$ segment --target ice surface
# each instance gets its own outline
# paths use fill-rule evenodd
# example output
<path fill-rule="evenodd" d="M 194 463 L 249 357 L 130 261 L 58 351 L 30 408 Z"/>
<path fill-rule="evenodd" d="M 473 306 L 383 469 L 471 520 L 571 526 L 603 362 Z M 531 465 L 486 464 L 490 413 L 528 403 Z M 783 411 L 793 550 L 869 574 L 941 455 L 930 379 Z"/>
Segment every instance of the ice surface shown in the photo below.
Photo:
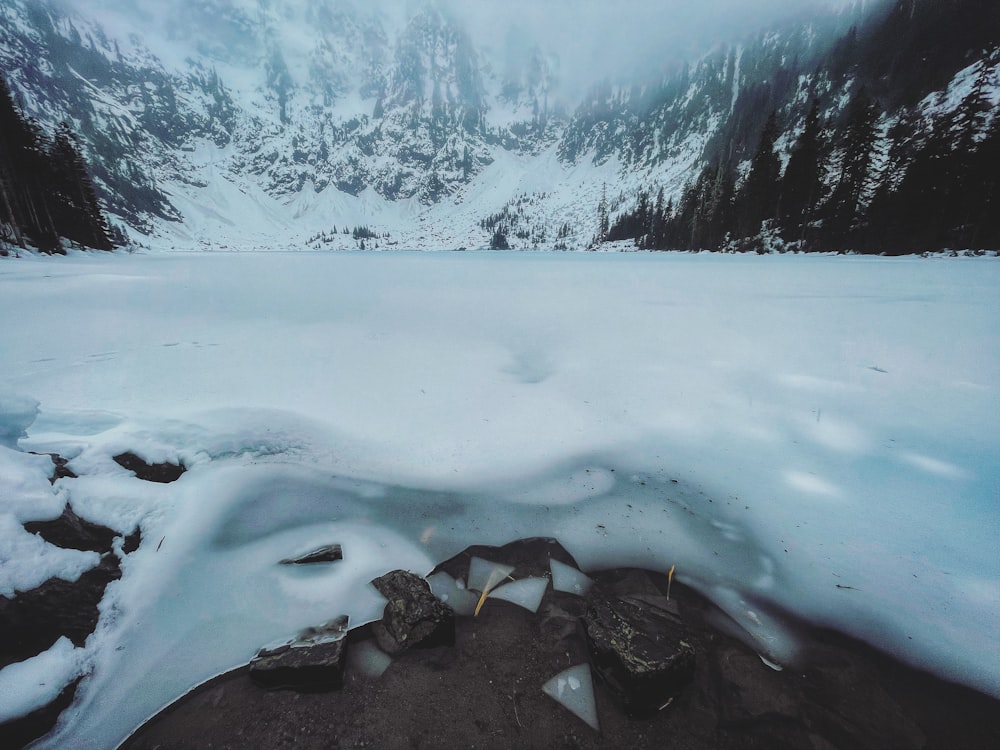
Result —
<path fill-rule="evenodd" d="M 488 597 L 504 600 L 518 605 L 532 612 L 536 612 L 544 595 L 549 583 L 549 579 L 541 577 L 529 577 L 505 584 L 492 590 Z"/>
<path fill-rule="evenodd" d="M 550 559 L 550 566 L 553 589 L 557 591 L 572 593 L 582 596 L 586 594 L 593 582 L 586 574 L 573 567 L 554 559 Z"/>
<path fill-rule="evenodd" d="M 0 447 L 16 448 L 18 440 L 26 435 L 26 431 L 36 417 L 39 405 L 36 400 L 15 394 L 6 394 L 0 393 Z"/>
<path fill-rule="evenodd" d="M 349 644 L 347 652 L 347 669 L 371 679 L 379 678 L 391 664 L 392 658 L 380 649 L 372 638 Z"/>
<path fill-rule="evenodd" d="M 443 602 L 450 606 L 458 615 L 469 616 L 474 614 L 479 597 L 468 589 L 462 586 L 451 575 L 441 571 L 428 577 L 427 580 L 431 587 L 432 592 Z"/>
<path fill-rule="evenodd" d="M 580 664 L 563 671 L 545 683 L 542 688 L 543 692 L 554 699 L 581 719 L 596 731 L 600 731 L 590 668 L 588 664 Z"/>
<path fill-rule="evenodd" d="M 514 567 L 489 561 L 473 556 L 470 561 L 468 580 L 468 588 L 480 592 L 491 590 L 497 586 L 509 576 L 514 571 Z"/>
<path fill-rule="evenodd" d="M 1000 343 L 996 327 L 1000 266 L 992 259 L 737 257 L 648 254 L 183 254 L 0 258 L 0 316 L 18 323 L 0 327 L 3 388 L 40 403 L 20 450 L 60 451 L 80 477 L 48 485 L 49 459 L 0 448 L 4 544 L 19 543 L 16 523 L 38 514 L 55 518 L 68 500 L 81 515 L 127 534 L 139 523 L 144 539 L 106 595 L 100 624 L 81 655 L 88 673 L 59 730 L 41 747 L 108 748 L 163 704 L 224 669 L 244 663 L 263 645 L 344 612 L 357 624 L 379 617 L 383 604 L 367 581 L 396 567 L 424 573 L 472 543 L 497 544 L 532 535 L 557 537 L 585 570 L 634 565 L 669 571 L 721 604 L 740 635 L 772 662 L 787 663 L 797 643 L 781 624 L 782 608 L 862 638 L 948 678 L 1000 695 L 1000 613 L 998 470 L 1000 463 Z M 157 485 L 134 478 L 111 459 L 125 449 L 190 468 L 175 484 Z M 332 540 L 343 542 L 345 560 L 317 572 L 278 565 L 276 561 Z M 69 570 L 54 558 L 42 567 Z"/>
<path fill-rule="evenodd" d="M 54 700 L 65 687 L 83 672 L 82 649 L 76 649 L 68 638 L 62 637 L 50 649 L 28 660 L 8 665 L 0 671 L 0 724 L 22 717 Z"/>

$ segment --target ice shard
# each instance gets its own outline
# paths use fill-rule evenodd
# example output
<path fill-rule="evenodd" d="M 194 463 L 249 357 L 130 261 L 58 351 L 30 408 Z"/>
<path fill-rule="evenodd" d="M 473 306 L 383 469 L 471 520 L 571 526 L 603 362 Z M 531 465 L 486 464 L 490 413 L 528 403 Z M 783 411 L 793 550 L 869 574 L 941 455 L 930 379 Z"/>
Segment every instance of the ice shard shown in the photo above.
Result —
<path fill-rule="evenodd" d="M 468 588 L 478 591 L 490 590 L 496 586 L 513 572 L 515 567 L 496 563 L 477 557 L 471 557 L 468 580 Z"/>
<path fill-rule="evenodd" d="M 452 608 L 457 615 L 470 616 L 474 614 L 478 598 L 473 592 L 466 588 L 446 572 L 441 571 L 427 577 L 432 592 L 438 599 Z"/>
<path fill-rule="evenodd" d="M 543 577 L 529 577 L 506 584 L 491 591 L 489 597 L 508 601 L 523 607 L 533 613 L 537 611 L 549 583 L 548 579 Z"/>
<path fill-rule="evenodd" d="M 589 664 L 584 663 L 572 667 L 556 675 L 543 685 L 542 690 L 585 722 L 596 731 L 600 731 L 597 714 L 596 704 Z"/>
<path fill-rule="evenodd" d="M 576 568 L 550 558 L 550 567 L 552 578 L 553 590 L 567 592 L 582 596 L 586 594 L 593 582 L 590 578 Z"/>

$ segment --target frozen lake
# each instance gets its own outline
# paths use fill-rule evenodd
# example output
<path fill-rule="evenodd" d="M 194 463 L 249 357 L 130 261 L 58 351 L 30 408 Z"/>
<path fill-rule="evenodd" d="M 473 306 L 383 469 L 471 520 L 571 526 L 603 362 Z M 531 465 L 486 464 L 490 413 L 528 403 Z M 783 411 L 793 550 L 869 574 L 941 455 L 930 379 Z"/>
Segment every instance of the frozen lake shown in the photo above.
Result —
<path fill-rule="evenodd" d="M 60 452 L 80 477 L 49 487 L 41 467 L 10 447 L 0 449 L 0 520 L 57 515 L 66 499 L 84 516 L 127 532 L 139 523 L 145 541 L 108 590 L 100 627 L 84 649 L 50 653 L 64 675 L 88 674 L 50 747 L 106 748 L 187 687 L 246 660 L 264 643 L 345 612 L 355 625 L 380 614 L 381 602 L 366 581 L 397 566 L 422 572 L 471 543 L 499 543 L 534 534 L 556 536 L 586 569 L 625 564 L 676 571 L 730 613 L 762 655 L 778 663 L 795 655 L 794 639 L 773 616 L 780 606 L 865 639 L 915 664 L 1000 697 L 1000 263 L 995 259 L 472 253 L 315 254 L 311 253 L 173 254 L 0 259 L 1 423 L 16 424 L 26 404 L 39 403 L 19 449 Z M 183 461 L 191 469 L 175 484 L 150 486 L 110 460 L 125 449 L 151 460 Z M 329 541 L 343 543 L 345 560 L 320 576 L 278 568 L 276 560 Z M 82 563 L 34 547 L 35 575 L 75 574 Z M 28 548 L 15 523 L 3 521 L 0 560 Z M 5 591 L 24 586 L 31 574 L 14 565 L 0 576 Z M 0 702 L 18 682 L 0 671 Z M 41 497 L 34 513 L 23 497 Z"/>

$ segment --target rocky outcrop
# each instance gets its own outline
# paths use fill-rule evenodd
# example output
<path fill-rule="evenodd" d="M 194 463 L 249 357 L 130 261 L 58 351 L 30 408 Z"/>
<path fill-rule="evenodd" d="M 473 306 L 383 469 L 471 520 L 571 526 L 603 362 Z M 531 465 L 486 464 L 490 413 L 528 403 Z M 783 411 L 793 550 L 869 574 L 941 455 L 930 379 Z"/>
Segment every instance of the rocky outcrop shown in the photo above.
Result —
<path fill-rule="evenodd" d="M 279 564 L 286 565 L 305 565 L 334 562 L 342 560 L 343 556 L 342 546 L 339 544 L 331 544 L 322 546 L 302 555 L 292 558 L 286 558 L 279 561 Z"/>
<path fill-rule="evenodd" d="M 45 541 L 60 547 L 102 553 L 112 552 L 113 542 L 117 534 L 109 528 L 89 522 L 77 515 L 68 503 L 62 513 L 57 519 L 49 521 L 31 521 L 23 524 L 26 531 L 40 535 Z"/>
<path fill-rule="evenodd" d="M 582 632 L 587 642 L 593 666 L 627 714 L 634 717 L 647 717 L 669 706 L 683 689 L 693 681 L 695 670 L 695 649 L 687 640 L 687 634 L 679 616 L 670 610 L 669 603 L 664 597 L 660 606 L 648 601 L 643 605 L 611 596 L 598 589 L 589 595 L 587 611 L 580 619 Z"/>
<path fill-rule="evenodd" d="M 167 462 L 157 463 L 148 463 L 132 452 L 126 452 L 113 457 L 116 463 L 135 474 L 137 478 L 147 481 L 161 483 L 170 483 L 176 481 L 187 470 L 183 464 L 175 464 Z"/>
<path fill-rule="evenodd" d="M 339 689 L 343 683 L 344 661 L 347 647 L 348 617 L 342 616 L 320 626 L 303 630 L 296 637 L 276 646 L 262 648 L 250 662 L 249 674 L 257 684 L 270 689 L 292 689 L 302 691 L 325 691 Z"/>
<path fill-rule="evenodd" d="M 415 647 L 424 648 L 454 644 L 455 632 L 454 613 L 451 608 L 437 599 L 433 594 L 426 580 L 408 571 L 396 570 L 373 580 L 372 584 L 388 600 L 381 621 L 374 624 L 373 629 L 379 647 L 388 654 L 394 655 Z"/>

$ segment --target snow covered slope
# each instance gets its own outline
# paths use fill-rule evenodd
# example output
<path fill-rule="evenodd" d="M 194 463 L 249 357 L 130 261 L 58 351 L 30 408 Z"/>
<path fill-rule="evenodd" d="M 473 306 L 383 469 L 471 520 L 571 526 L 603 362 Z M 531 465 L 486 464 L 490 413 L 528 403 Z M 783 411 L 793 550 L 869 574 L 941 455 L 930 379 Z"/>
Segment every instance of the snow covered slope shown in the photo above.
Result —
<path fill-rule="evenodd" d="M 917 140 L 959 103 L 948 94 L 1000 43 L 975 23 L 978 0 L 961 0 L 945 48 L 923 37 L 933 17 L 917 27 L 885 37 L 887 3 L 822 15 L 718 47 L 686 65 L 667 64 L 676 54 L 666 49 L 636 81 L 603 81 L 590 86 L 583 98 L 570 98 L 569 72 L 546 42 L 544 29 L 512 31 L 492 41 L 473 36 L 447 4 L 333 4 L 316 0 L 221 0 L 163 3 L 146 0 L 9 0 L 0 6 L 0 65 L 27 112 L 49 126 L 65 119 L 81 135 L 102 197 L 113 215 L 140 241 L 153 247 L 359 247 L 457 248 L 486 246 L 500 227 L 511 247 L 586 247 L 598 231 L 598 203 L 606 193 L 612 213 L 631 208 L 640 189 L 676 197 L 701 164 L 723 153 L 746 165 L 770 110 L 778 110 L 783 132 L 777 143 L 786 156 L 815 96 L 823 100 L 822 117 L 835 126 L 852 91 L 866 84 L 885 106 L 884 132 L 903 116 L 922 123 Z M 935 67 L 915 77 L 898 71 L 919 71 L 929 49 Z M 989 91 L 1000 90 L 996 72 Z"/>

